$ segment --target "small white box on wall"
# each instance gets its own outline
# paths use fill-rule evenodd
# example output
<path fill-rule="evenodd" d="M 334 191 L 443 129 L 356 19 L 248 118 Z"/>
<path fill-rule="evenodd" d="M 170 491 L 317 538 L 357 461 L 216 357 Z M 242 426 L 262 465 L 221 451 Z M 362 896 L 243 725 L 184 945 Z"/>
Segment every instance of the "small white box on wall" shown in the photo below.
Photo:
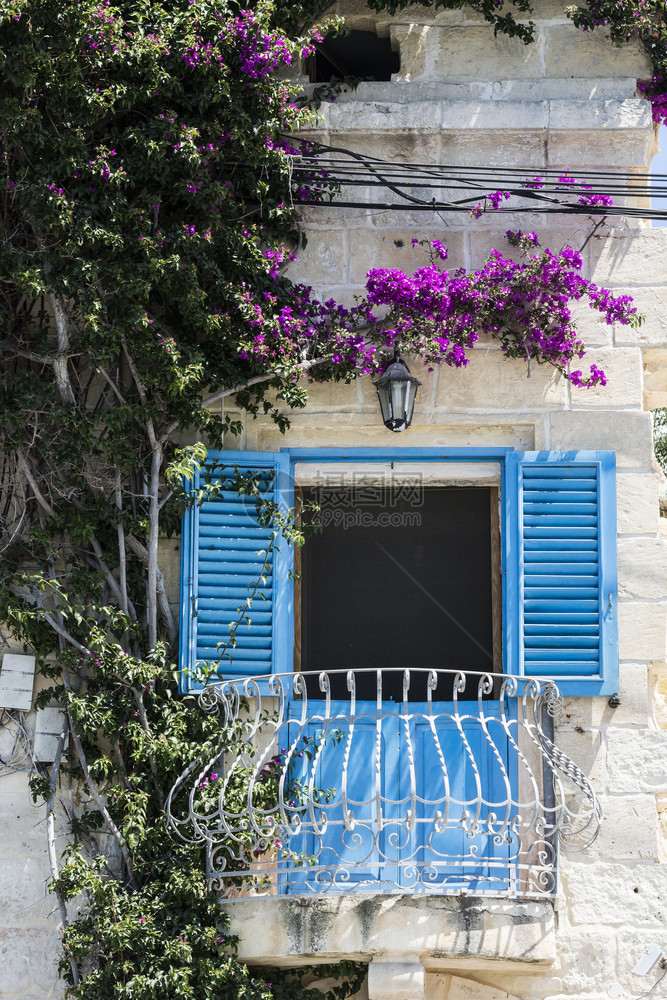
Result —
<path fill-rule="evenodd" d="M 59 739 L 63 728 L 64 714 L 62 708 L 48 706 L 44 709 L 40 709 L 36 712 L 33 757 L 34 761 L 42 763 L 52 763 L 55 758 Z"/>
<path fill-rule="evenodd" d="M 26 712 L 31 710 L 35 668 L 35 656 L 11 653 L 5 653 L 0 671 L 0 708 L 17 710 Z"/>

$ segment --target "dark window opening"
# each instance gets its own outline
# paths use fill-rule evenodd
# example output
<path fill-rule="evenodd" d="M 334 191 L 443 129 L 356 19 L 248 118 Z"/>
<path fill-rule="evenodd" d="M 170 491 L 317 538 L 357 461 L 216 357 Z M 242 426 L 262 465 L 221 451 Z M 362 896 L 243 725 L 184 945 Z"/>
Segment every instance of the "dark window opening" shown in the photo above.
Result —
<path fill-rule="evenodd" d="M 423 487 L 408 497 L 398 489 L 369 487 L 364 498 L 364 490 L 353 491 L 303 488 L 302 498 L 320 504 L 321 533 L 309 536 L 301 553 L 300 611 L 297 615 L 297 668 L 308 671 L 360 668 L 428 668 L 486 672 L 500 669 L 499 633 L 497 489 L 493 488 Z M 402 679 L 399 671 L 385 674 L 383 700 L 402 700 Z M 373 673 L 357 677 L 357 698 L 375 700 L 376 677 Z M 426 701 L 426 673 L 411 675 L 410 701 Z M 343 676 L 332 691 L 334 698 L 348 698 Z M 477 678 L 471 680 L 461 699 L 477 698 Z M 443 689 L 441 679 L 436 700 L 449 700 L 451 693 Z"/>
<path fill-rule="evenodd" d="M 350 77 L 367 80 L 390 81 L 393 73 L 397 73 L 400 67 L 400 55 L 392 50 L 390 37 L 379 37 L 375 32 L 352 30 L 347 34 L 328 36 L 318 46 L 315 54 L 309 61 L 308 69 L 310 81 L 314 83 L 327 83 Z"/>

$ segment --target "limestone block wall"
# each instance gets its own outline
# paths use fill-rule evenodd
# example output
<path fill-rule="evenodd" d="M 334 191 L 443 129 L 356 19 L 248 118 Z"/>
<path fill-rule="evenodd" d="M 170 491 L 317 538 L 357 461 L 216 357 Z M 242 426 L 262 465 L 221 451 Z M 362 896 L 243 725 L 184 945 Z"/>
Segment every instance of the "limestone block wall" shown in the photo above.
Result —
<path fill-rule="evenodd" d="M 483 968 L 474 955 L 451 971 L 426 974 L 426 996 L 432 1000 L 503 1000 L 607 999 L 607 988 L 616 982 L 631 997 L 653 985 L 630 972 L 648 945 L 664 943 L 667 907 L 666 827 L 667 777 L 666 705 L 667 553 L 658 522 L 659 477 L 653 458 L 650 409 L 667 403 L 667 324 L 667 231 L 615 219 L 604 240 L 586 244 L 584 273 L 635 300 L 646 321 L 639 329 L 606 326 L 584 305 L 578 311 L 579 325 L 590 352 L 586 360 L 601 364 L 610 378 L 606 389 L 576 390 L 546 366 L 533 366 L 528 379 L 524 364 L 506 361 L 495 343 L 479 343 L 467 369 L 427 372 L 414 363 L 411 370 L 422 382 L 412 427 L 398 439 L 381 426 L 375 391 L 366 377 L 351 385 L 311 385 L 309 407 L 293 416 L 291 429 L 284 436 L 266 419 L 248 421 L 241 446 L 259 450 L 293 446 L 463 446 L 512 445 L 521 449 L 611 449 L 617 454 L 620 653 L 620 707 L 612 709 L 605 699 L 569 699 L 557 727 L 557 743 L 584 768 L 600 797 L 605 815 L 601 837 L 588 851 L 564 859 L 556 916 L 556 960 L 549 970 Z M 644 53 L 636 48 L 613 49 L 602 32 L 577 33 L 553 1 L 545 0 L 536 10 L 537 43 L 527 47 L 515 40 L 497 39 L 472 11 L 440 13 L 410 9 L 395 17 L 370 18 L 362 5 L 339 4 L 351 26 L 389 35 L 402 60 L 393 82 L 368 84 L 323 106 L 315 136 L 326 143 L 394 161 L 467 165 L 525 166 L 536 173 L 546 167 L 648 170 L 656 141 L 647 105 L 636 97 L 636 80 L 649 72 Z M 519 219 L 486 215 L 477 223 L 462 215 L 378 209 L 338 209 L 333 206 L 306 209 L 308 248 L 291 272 L 323 293 L 349 302 L 362 292 L 367 269 L 385 266 L 413 270 L 425 262 L 423 251 L 411 247 L 412 236 L 438 238 L 449 248 L 451 266 L 479 266 L 492 248 L 506 249 L 502 234 L 508 227 L 534 228 L 551 248 L 584 244 L 589 224 L 580 218 L 532 213 Z M 371 190 L 356 195 L 372 201 Z"/>
<path fill-rule="evenodd" d="M 309 407 L 296 413 L 285 436 L 266 417 L 246 421 L 241 439 L 230 439 L 229 447 L 268 450 L 287 446 L 459 446 L 512 445 L 520 449 L 612 449 L 618 461 L 620 706 L 612 710 L 605 699 L 569 699 L 557 728 L 557 743 L 585 769 L 604 805 L 605 819 L 600 840 L 586 852 L 564 859 L 556 916 L 556 960 L 549 968 L 479 966 L 473 955 L 454 969 L 426 974 L 428 1000 L 566 1000 L 608 1000 L 607 987 L 617 981 L 630 997 L 653 985 L 629 973 L 647 945 L 667 946 L 667 847 L 667 663 L 667 554 L 659 526 L 659 476 L 653 460 L 650 408 L 667 404 L 667 232 L 616 219 L 606 241 L 586 244 L 585 273 L 621 293 L 633 295 L 647 320 L 640 329 L 608 328 L 582 307 L 579 324 L 590 355 L 610 376 L 606 389 L 577 391 L 546 366 L 533 366 L 529 380 L 522 363 L 506 361 L 495 343 L 479 343 L 466 370 L 413 371 L 422 382 L 412 428 L 398 438 L 381 426 L 374 387 L 366 377 L 350 385 L 311 385 Z M 614 50 L 600 30 L 587 35 L 573 29 L 556 0 L 535 0 L 537 41 L 531 46 L 499 37 L 471 10 L 435 14 L 424 7 L 375 17 L 359 2 L 340 5 L 351 26 L 388 35 L 402 62 L 393 82 L 369 83 L 322 106 L 318 128 L 309 133 L 325 142 L 396 161 L 528 167 L 533 174 L 546 167 L 646 170 L 656 146 L 648 105 L 636 95 L 636 79 L 651 75 L 644 53 L 634 46 Z M 451 266 L 476 267 L 510 227 L 534 228 L 549 246 L 582 245 L 589 229 L 583 219 L 532 212 L 520 220 L 488 214 L 474 224 L 467 216 L 386 209 L 340 209 L 330 205 L 304 210 L 308 247 L 291 272 L 323 293 L 348 302 L 362 291 L 367 270 L 378 265 L 415 269 L 424 259 L 411 237 L 435 236 L 449 246 Z M 43 817 L 29 802 L 26 772 L 7 774 L 0 766 L 0 995 L 16 1000 L 47 1000 L 64 992 L 55 971 L 59 948 L 58 916 L 45 888 L 48 875 Z M 162 564 L 174 604 L 178 602 L 178 545 L 165 540 Z"/>

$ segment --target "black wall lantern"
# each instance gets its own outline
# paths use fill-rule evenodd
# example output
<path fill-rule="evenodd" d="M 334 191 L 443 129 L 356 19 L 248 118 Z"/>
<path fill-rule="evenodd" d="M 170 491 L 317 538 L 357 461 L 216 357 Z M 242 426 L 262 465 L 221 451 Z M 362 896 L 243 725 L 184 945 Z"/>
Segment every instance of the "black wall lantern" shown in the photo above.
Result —
<path fill-rule="evenodd" d="M 383 422 L 390 430 L 396 432 L 401 431 L 409 427 L 412 420 L 417 390 L 421 383 L 410 374 L 409 370 L 396 351 L 393 359 L 378 380 L 374 384 L 377 390 Z"/>

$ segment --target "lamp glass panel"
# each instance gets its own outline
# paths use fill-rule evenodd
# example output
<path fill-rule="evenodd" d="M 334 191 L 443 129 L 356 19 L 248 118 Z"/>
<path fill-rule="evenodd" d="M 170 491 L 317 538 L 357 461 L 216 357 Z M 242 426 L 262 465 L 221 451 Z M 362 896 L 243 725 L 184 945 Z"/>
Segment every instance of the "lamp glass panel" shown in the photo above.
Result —
<path fill-rule="evenodd" d="M 391 384 L 392 406 L 394 420 L 404 422 L 405 418 L 407 398 L 407 390 L 409 382 L 402 380 L 394 380 Z"/>
<path fill-rule="evenodd" d="M 391 420 L 392 415 L 391 408 L 391 403 L 389 387 L 385 384 L 377 386 L 378 395 L 383 423 Z"/>
<path fill-rule="evenodd" d="M 407 385 L 407 390 L 406 422 L 409 427 L 411 422 L 416 398 L 417 386 L 414 382 L 409 382 Z"/>

